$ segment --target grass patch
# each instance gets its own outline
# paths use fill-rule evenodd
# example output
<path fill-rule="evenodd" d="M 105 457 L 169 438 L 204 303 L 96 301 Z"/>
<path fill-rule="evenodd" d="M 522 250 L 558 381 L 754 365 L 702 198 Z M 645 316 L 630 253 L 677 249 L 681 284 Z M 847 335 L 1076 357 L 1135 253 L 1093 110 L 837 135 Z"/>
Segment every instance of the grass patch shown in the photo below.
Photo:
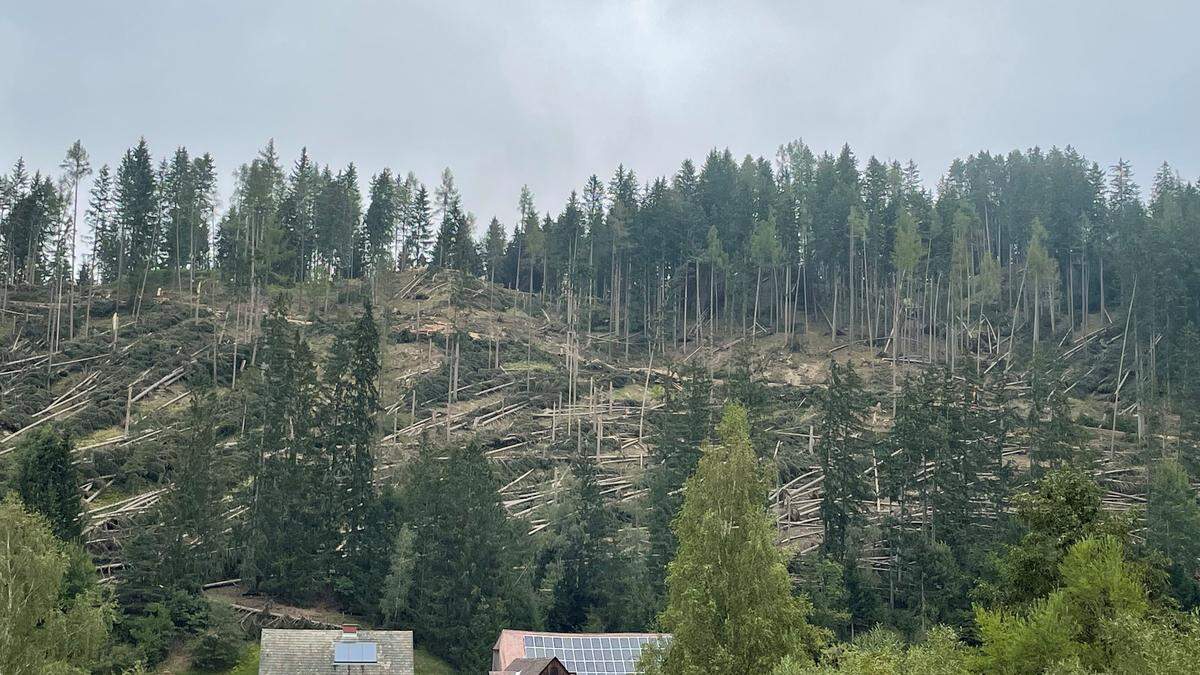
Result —
<path fill-rule="evenodd" d="M 646 397 L 647 403 L 654 402 L 663 398 L 664 394 L 664 390 L 662 386 L 658 384 L 651 384 L 647 392 L 641 383 L 633 383 L 620 388 L 613 391 L 612 397 L 614 401 L 621 400 L 636 403 L 641 403 L 644 390 L 647 394 Z"/>
<path fill-rule="evenodd" d="M 515 362 L 502 363 L 504 370 L 511 372 L 524 372 L 528 371 L 541 372 L 552 372 L 556 369 L 554 364 L 541 361 L 513 361 Z"/>
<path fill-rule="evenodd" d="M 95 509 L 112 504 L 132 496 L 128 491 L 122 488 L 109 486 L 89 505 L 89 509 Z"/>
<path fill-rule="evenodd" d="M 414 669 L 415 675 L 457 675 L 457 671 L 443 661 L 434 656 L 424 649 L 418 648 L 414 650 Z M 240 672 L 236 675 L 242 675 Z"/>

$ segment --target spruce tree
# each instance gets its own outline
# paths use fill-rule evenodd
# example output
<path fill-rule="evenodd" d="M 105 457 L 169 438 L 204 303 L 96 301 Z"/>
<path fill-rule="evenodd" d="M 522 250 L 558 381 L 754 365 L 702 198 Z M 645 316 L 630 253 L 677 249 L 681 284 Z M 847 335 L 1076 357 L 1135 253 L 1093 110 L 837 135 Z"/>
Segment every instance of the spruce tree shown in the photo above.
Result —
<path fill-rule="evenodd" d="M 1163 459 L 1152 468 L 1146 515 L 1146 544 L 1168 558 L 1168 572 L 1173 593 L 1182 606 L 1187 610 L 1200 604 L 1200 584 L 1197 580 L 1197 571 L 1200 567 L 1200 508 L 1186 472 L 1176 459 Z"/>
<path fill-rule="evenodd" d="M 411 222 L 405 243 L 408 257 L 416 264 L 429 264 L 429 249 L 432 232 L 432 224 L 429 195 L 425 185 L 421 184 L 416 190 L 412 205 Z"/>
<path fill-rule="evenodd" d="M 393 239 L 396 235 L 398 213 L 396 187 L 390 169 L 385 169 L 372 178 L 370 189 L 370 203 L 364 218 L 363 228 L 366 241 L 367 264 L 375 271 L 391 268 L 390 253 Z"/>
<path fill-rule="evenodd" d="M 326 418 L 323 425 L 323 440 L 331 457 L 330 474 L 336 485 L 332 516 L 345 534 L 342 575 L 350 576 L 371 564 L 364 558 L 366 542 L 374 535 L 366 529 L 374 510 L 376 494 L 373 479 L 374 464 L 373 451 L 376 427 L 376 414 L 380 407 L 379 379 L 380 363 L 379 331 L 375 323 L 371 304 L 366 302 L 362 316 L 353 325 L 336 339 L 326 370 Z"/>
<path fill-rule="evenodd" d="M 703 369 L 696 367 L 686 367 L 680 371 L 681 389 L 677 392 L 672 389 L 667 390 L 663 408 L 652 417 L 651 455 L 646 477 L 648 485 L 646 523 L 649 541 L 648 562 L 651 592 L 659 607 L 664 599 L 667 563 L 675 556 L 677 542 L 672 526 L 683 500 L 682 487 L 694 471 L 701 454 L 701 446 L 710 438 L 713 422 L 712 403 L 712 382 Z"/>
<path fill-rule="evenodd" d="M 320 176 L 317 166 L 311 161 L 306 148 L 302 148 L 300 156 L 296 161 L 288 177 L 283 200 L 280 207 L 280 222 L 283 229 L 284 250 L 286 254 L 282 271 L 296 281 L 308 280 L 317 248 L 317 201 L 320 184 Z"/>
<path fill-rule="evenodd" d="M 272 591 L 285 597 L 303 599 L 316 594 L 328 579 L 332 556 L 340 543 L 334 504 L 342 504 L 333 472 L 331 454 L 324 448 L 317 420 L 320 393 L 312 353 L 297 332 L 289 328 L 279 304 L 265 323 L 265 334 L 255 381 L 243 449 L 251 480 L 242 498 L 248 510 L 243 534 L 242 575 L 252 589 Z"/>
<path fill-rule="evenodd" d="M 22 443 L 18 451 L 19 461 L 15 485 L 17 493 L 27 508 L 45 516 L 56 536 L 67 541 L 75 540 L 80 536 L 82 529 L 81 513 L 82 503 L 79 489 L 80 477 L 72 459 L 73 443 L 68 435 L 48 428 L 41 428 L 31 432 L 29 437 Z"/>
<path fill-rule="evenodd" d="M 12 278 L 28 284 L 41 284 L 50 273 L 47 264 L 47 253 L 56 231 L 61 213 L 61 200 L 49 177 L 44 177 L 39 173 L 34 174 L 27 192 L 21 192 L 12 207 L 8 219 L 6 243 L 11 269 Z"/>
<path fill-rule="evenodd" d="M 820 513 L 824 534 L 823 547 L 827 554 L 839 560 L 846 554 L 846 539 L 850 529 L 861 521 L 862 502 L 869 494 L 869 487 L 864 474 L 869 464 L 864 453 L 865 416 L 868 406 L 868 401 L 860 378 L 851 365 L 842 366 L 831 360 L 829 385 L 819 401 L 819 414 L 816 432 L 820 438 L 816 447 L 817 458 L 823 477 Z"/>
<path fill-rule="evenodd" d="M 405 492 L 404 518 L 414 533 L 410 614 L 420 619 L 413 626 L 418 640 L 463 672 L 480 672 L 489 666 L 489 648 L 502 627 L 529 626 L 532 620 L 527 609 L 528 593 L 514 571 L 524 533 L 509 521 L 500 501 L 499 484 L 478 443 L 444 449 L 425 445 L 409 474 Z"/>
<path fill-rule="evenodd" d="M 142 278 L 146 270 L 155 263 L 158 250 L 158 221 L 157 180 L 146 140 L 141 138 L 135 147 L 127 151 L 118 168 L 116 184 L 116 208 L 117 220 L 124 239 L 123 254 L 118 262 L 118 279 L 127 272 L 131 274 L 129 290 L 131 296 L 137 293 Z"/>
<path fill-rule="evenodd" d="M 502 262 L 506 245 L 506 234 L 503 226 L 497 218 L 493 217 L 490 221 L 483 245 L 484 268 L 489 280 L 493 282 L 496 280 L 497 272 Z"/>
<path fill-rule="evenodd" d="M 558 574 L 546 620 L 548 630 L 575 632 L 587 629 L 610 630 L 619 627 L 608 623 L 619 618 L 625 608 L 619 606 L 617 592 L 623 571 L 616 536 L 619 523 L 614 512 L 606 502 L 599 485 L 598 467 L 589 455 L 581 455 L 573 462 L 572 473 L 573 481 L 564 512 L 555 527 L 555 558 Z"/>

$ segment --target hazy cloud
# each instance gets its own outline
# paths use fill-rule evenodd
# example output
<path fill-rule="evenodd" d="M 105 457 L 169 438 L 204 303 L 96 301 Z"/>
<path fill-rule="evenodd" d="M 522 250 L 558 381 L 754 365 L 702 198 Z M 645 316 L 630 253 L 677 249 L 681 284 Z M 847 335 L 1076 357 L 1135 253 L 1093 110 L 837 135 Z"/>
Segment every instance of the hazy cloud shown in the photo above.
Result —
<path fill-rule="evenodd" d="M 20 154 L 35 168 L 53 169 L 72 140 L 81 137 L 96 166 L 116 161 L 143 134 L 158 157 L 181 145 L 215 154 L 227 196 L 230 172 L 272 136 L 289 164 L 305 144 L 317 160 L 339 167 L 354 160 L 365 178 L 386 165 L 434 183 L 443 165 L 455 170 L 467 205 L 484 224 L 493 213 L 511 225 L 521 184 L 529 183 L 542 210 L 554 209 L 594 171 L 606 177 L 622 161 L 644 178 L 673 172 L 685 156 L 700 160 L 709 148 L 727 146 L 737 154 L 772 155 L 778 145 L 800 136 L 819 151 L 849 142 L 859 157 L 914 159 L 932 183 L 954 157 L 977 151 L 1071 144 L 1104 166 L 1128 157 L 1144 186 L 1161 160 L 1169 160 L 1188 179 L 1200 177 L 1200 139 L 1195 122 L 1200 100 L 1200 53 L 1195 36 L 1200 7 L 1193 3 L 1014 2 L 700 3 L 647 2 L 433 3 L 297 1 L 203 2 L 45 2 L 9 6 L 0 17 L 0 161 L 9 164 Z"/>

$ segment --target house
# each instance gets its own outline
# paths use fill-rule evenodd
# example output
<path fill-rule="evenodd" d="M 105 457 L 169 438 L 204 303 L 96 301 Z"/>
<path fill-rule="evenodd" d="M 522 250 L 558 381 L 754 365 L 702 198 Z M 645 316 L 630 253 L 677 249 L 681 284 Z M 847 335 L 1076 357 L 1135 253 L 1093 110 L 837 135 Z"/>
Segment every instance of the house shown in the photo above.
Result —
<path fill-rule="evenodd" d="M 259 675 L 414 675 L 412 631 L 361 631 L 355 625 L 346 625 L 340 630 L 262 629 Z"/>
<path fill-rule="evenodd" d="M 502 631 L 493 647 L 491 675 L 504 675 L 550 673 L 557 675 L 632 675 L 637 673 L 637 664 L 645 645 L 670 640 L 670 635 L 658 633 L 557 633 L 511 630 Z M 540 662 L 543 668 L 554 665 L 549 661 L 558 661 L 563 671 L 533 670 Z"/>
<path fill-rule="evenodd" d="M 502 671 L 504 675 L 577 675 L 569 670 L 555 657 L 547 658 L 519 658 L 508 664 L 506 670 Z"/>

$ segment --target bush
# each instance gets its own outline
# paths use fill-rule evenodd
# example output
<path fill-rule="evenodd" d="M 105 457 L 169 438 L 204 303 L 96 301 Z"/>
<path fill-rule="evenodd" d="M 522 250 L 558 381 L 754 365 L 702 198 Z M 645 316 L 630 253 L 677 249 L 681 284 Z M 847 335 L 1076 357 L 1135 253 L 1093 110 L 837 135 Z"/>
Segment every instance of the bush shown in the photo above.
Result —
<path fill-rule="evenodd" d="M 197 639 L 192 650 L 192 666 L 200 670 L 211 671 L 225 671 L 237 664 L 241 652 L 242 642 L 239 635 L 228 630 L 214 629 L 205 632 Z"/>

